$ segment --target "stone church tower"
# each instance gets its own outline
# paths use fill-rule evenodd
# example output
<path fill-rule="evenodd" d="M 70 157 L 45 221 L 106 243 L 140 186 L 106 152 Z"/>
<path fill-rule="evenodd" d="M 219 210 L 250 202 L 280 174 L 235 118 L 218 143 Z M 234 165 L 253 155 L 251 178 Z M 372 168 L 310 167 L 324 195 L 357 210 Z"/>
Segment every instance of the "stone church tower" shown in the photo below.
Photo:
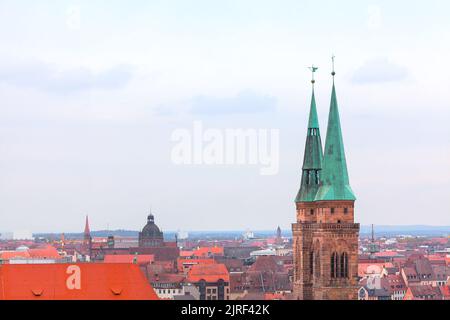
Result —
<path fill-rule="evenodd" d="M 294 248 L 294 295 L 296 299 L 330 299 L 334 300 L 351 299 L 357 299 L 358 236 L 359 232 L 359 224 L 354 223 L 354 207 L 355 197 L 349 182 L 337 102 L 333 71 L 333 83 L 325 147 L 323 154 L 314 93 L 314 76 L 312 82 L 313 88 L 302 173 L 300 188 L 296 198 L 297 222 L 292 225 Z M 317 68 L 312 67 L 313 75 Z"/>

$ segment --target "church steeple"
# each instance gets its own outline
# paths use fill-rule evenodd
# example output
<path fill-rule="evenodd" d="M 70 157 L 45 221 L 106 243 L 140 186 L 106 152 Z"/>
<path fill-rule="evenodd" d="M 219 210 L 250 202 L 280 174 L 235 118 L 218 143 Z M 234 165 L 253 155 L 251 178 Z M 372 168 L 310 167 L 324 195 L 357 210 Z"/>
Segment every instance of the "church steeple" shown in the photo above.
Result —
<path fill-rule="evenodd" d="M 84 234 L 84 238 L 87 242 L 90 238 L 90 229 L 88 215 L 86 215 L 85 224 Z"/>
<path fill-rule="evenodd" d="M 328 122 L 325 146 L 320 187 L 315 198 L 316 201 L 327 200 L 355 200 L 356 198 L 350 186 L 345 155 L 337 101 L 334 80 L 335 73 L 334 68 L 334 56 L 333 58 L 333 70 L 332 74 L 333 78 L 333 82 Z"/>
<path fill-rule="evenodd" d="M 306 141 L 302 171 L 301 183 L 300 188 L 296 197 L 295 202 L 313 202 L 318 189 L 320 180 L 320 172 L 322 168 L 322 159 L 323 157 L 321 140 L 314 91 L 314 83 L 315 85 L 314 74 L 318 68 L 313 66 L 311 67 L 312 75 L 312 93 Z"/>

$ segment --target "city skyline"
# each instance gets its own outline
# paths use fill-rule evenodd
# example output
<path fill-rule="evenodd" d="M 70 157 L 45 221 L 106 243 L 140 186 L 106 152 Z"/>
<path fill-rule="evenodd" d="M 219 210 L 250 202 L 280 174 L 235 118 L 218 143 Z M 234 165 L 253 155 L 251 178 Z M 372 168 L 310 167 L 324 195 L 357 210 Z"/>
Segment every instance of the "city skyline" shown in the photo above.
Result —
<path fill-rule="evenodd" d="M 310 71 L 306 68 L 313 63 L 320 68 L 316 73 L 316 97 L 320 126 L 324 137 L 331 89 L 331 54 L 336 54 L 336 85 L 350 176 L 357 199 L 355 219 L 363 225 L 450 225 L 450 202 L 433 199 L 447 199 L 450 188 L 450 145 L 448 76 L 450 45 L 443 40 L 448 34 L 447 3 L 438 1 L 422 4 L 400 1 L 393 4 L 386 1 L 315 4 L 307 2 L 284 1 L 277 5 L 266 2 L 196 2 L 206 10 L 195 10 L 178 0 L 172 3 L 134 1 L 141 6 L 125 6 L 115 2 L 90 4 L 86 1 L 20 4 L 5 0 L 0 5 L 0 34 L 5 40 L 0 51 L 0 199 L 1 231 L 27 229 L 33 232 L 71 232 L 82 229 L 84 216 L 88 214 L 95 229 L 139 229 L 151 207 L 162 230 L 270 230 L 279 225 L 285 230 L 290 228 L 295 196 L 300 183 L 302 158 L 310 98 Z M 210 166 L 176 165 L 171 160 L 171 134 L 178 128 L 192 130 L 194 121 L 201 121 L 204 127 L 221 130 L 239 128 L 280 130 L 279 173 L 269 176 L 260 175 L 259 167 L 251 165 Z"/>

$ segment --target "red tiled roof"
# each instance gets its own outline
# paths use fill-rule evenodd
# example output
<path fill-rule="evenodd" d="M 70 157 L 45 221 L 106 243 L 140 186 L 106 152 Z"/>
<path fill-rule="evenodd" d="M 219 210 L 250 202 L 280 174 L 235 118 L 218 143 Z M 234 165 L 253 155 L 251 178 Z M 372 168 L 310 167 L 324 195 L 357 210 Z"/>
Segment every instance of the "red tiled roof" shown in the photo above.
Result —
<path fill-rule="evenodd" d="M 215 264 L 216 262 L 215 260 L 211 258 L 197 259 L 187 259 L 179 258 L 177 261 L 177 266 L 179 271 L 183 271 L 183 266 L 186 265 L 190 266 L 195 265 L 204 264 L 202 265 L 209 264 Z"/>
<path fill-rule="evenodd" d="M 76 264 L 61 264 L 26 264 L 16 265 L 6 264 L 0 266 L 0 299 L 11 300 L 154 300 L 158 299 L 154 291 L 137 265 L 131 264 L 80 263 Z"/>
<path fill-rule="evenodd" d="M 30 254 L 29 254 L 28 250 L 26 251 L 6 251 L 0 252 L 0 259 L 3 260 L 8 260 L 16 258 L 30 258 Z"/>
<path fill-rule="evenodd" d="M 382 271 L 384 267 L 393 267 L 392 263 L 378 262 L 369 262 L 367 263 L 358 263 L 358 276 L 362 277 L 368 274 L 380 274 Z"/>
<path fill-rule="evenodd" d="M 415 269 L 411 267 L 404 267 L 403 270 L 405 274 L 405 275 L 410 276 L 416 276 L 417 278 L 417 273 Z"/>
<path fill-rule="evenodd" d="M 194 256 L 199 257 L 204 257 L 214 255 L 224 255 L 224 251 L 223 247 L 199 247 L 198 249 L 194 250 Z"/>
<path fill-rule="evenodd" d="M 156 282 L 159 283 L 172 283 L 179 284 L 183 282 L 185 278 L 185 276 L 181 274 L 163 273 L 159 274 L 149 274 L 149 279 L 152 283 Z"/>
<path fill-rule="evenodd" d="M 229 273 L 224 264 L 200 264 L 192 266 L 187 278 L 189 282 L 199 282 L 200 280 L 204 280 L 207 282 L 216 282 L 221 279 L 225 281 L 225 282 L 229 282 Z"/>
<path fill-rule="evenodd" d="M 0 252 L 0 259 L 4 260 L 8 260 L 16 258 L 24 258 L 31 259 L 29 258 L 42 259 L 60 259 L 62 258 L 58 252 L 53 246 L 47 245 L 47 246 L 30 249 L 25 250 L 21 251 L 6 251 Z"/>
<path fill-rule="evenodd" d="M 133 263 L 135 258 L 138 259 L 136 260 L 137 264 L 145 264 L 150 263 L 154 261 L 154 256 L 152 255 L 105 255 L 104 258 L 104 262 L 107 263 Z"/>
<path fill-rule="evenodd" d="M 395 251 L 380 251 L 382 252 L 378 252 L 373 255 L 376 257 L 394 257 L 399 255 L 399 253 Z"/>
<path fill-rule="evenodd" d="M 194 255 L 194 251 L 186 250 L 180 250 L 180 257 L 190 257 Z"/>
<path fill-rule="evenodd" d="M 438 299 L 438 300 L 442 299 L 442 295 L 441 292 L 438 287 L 433 287 L 430 285 L 417 285 L 413 286 L 411 286 L 407 289 L 409 290 L 414 298 L 425 299 Z"/>
<path fill-rule="evenodd" d="M 248 270 L 248 272 L 260 272 L 264 271 L 277 272 L 283 272 L 284 270 L 283 265 L 277 263 L 278 259 L 276 257 L 272 256 L 258 256 L 255 262 L 251 266 Z"/>
<path fill-rule="evenodd" d="M 28 251 L 31 257 L 34 258 L 54 259 L 60 259 L 61 257 L 56 249 L 52 246 L 48 245 L 48 246 L 30 249 Z"/>

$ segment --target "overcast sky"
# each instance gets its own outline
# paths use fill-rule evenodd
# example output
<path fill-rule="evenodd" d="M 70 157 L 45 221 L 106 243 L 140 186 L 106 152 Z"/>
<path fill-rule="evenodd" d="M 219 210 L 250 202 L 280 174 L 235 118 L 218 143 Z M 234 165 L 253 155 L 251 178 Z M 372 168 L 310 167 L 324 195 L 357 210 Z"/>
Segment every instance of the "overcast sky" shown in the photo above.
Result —
<path fill-rule="evenodd" d="M 144 225 L 151 206 L 157 223 L 164 230 L 276 229 L 278 225 L 287 230 L 295 219 L 294 199 L 299 187 L 310 97 L 310 73 L 306 66 L 318 65 L 316 89 L 317 104 L 324 145 L 331 88 L 331 54 L 336 54 L 336 85 L 351 185 L 356 195 L 356 220 L 364 224 L 409 224 L 450 225 L 450 26 L 448 1 L 289 1 L 238 0 L 84 1 L 0 1 L 0 231 L 24 229 L 36 232 L 83 231 L 84 215 L 89 214 L 92 229 L 139 229 Z M 172 133 L 181 128 L 192 130 L 194 121 L 200 121 L 204 127 L 222 130 L 232 128 L 279 129 L 279 172 L 275 175 L 261 175 L 256 165 L 175 165 L 171 159 Z"/>

